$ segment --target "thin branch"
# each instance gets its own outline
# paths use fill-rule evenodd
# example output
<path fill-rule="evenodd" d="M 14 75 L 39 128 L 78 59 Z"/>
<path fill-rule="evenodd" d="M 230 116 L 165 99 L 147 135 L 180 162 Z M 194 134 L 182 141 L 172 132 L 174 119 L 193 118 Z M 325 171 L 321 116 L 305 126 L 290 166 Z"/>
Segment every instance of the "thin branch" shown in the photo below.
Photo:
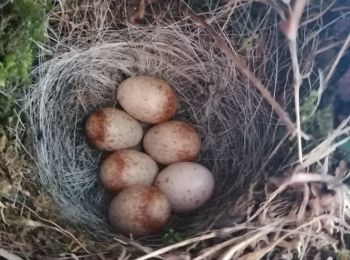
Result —
<path fill-rule="evenodd" d="M 284 191 L 291 185 L 300 183 L 304 184 L 314 182 L 319 182 L 327 184 L 331 184 L 335 182 L 335 177 L 334 177 L 330 175 L 322 175 L 315 173 L 294 172 L 291 176 L 290 176 L 285 179 L 278 187 L 274 192 L 270 194 L 268 198 L 262 205 L 248 220 L 250 222 L 254 220 L 256 218 L 261 214 L 262 214 L 266 215 L 267 211 L 266 211 L 269 204 L 280 194 Z"/>
<path fill-rule="evenodd" d="M 4 8 L 5 6 L 11 2 L 12 2 L 12 0 L 8 0 L 4 2 L 5 3 L 0 4 L 0 9 Z"/>
<path fill-rule="evenodd" d="M 339 41 L 341 42 L 337 42 L 331 43 L 325 46 L 318 49 L 315 54 L 316 56 L 322 54 L 322 53 L 327 51 L 331 49 L 339 46 L 344 44 L 345 41 Z"/>
<path fill-rule="evenodd" d="M 310 23 L 315 21 L 321 18 L 325 13 L 329 11 L 336 2 L 336 0 L 332 2 L 331 2 L 326 8 L 316 15 L 312 17 L 308 20 L 305 21 L 300 24 L 300 27 L 303 27 Z"/>
<path fill-rule="evenodd" d="M 152 252 L 148 254 L 135 259 L 135 260 L 139 260 L 154 259 L 154 257 L 157 257 L 163 254 L 173 250 L 179 248 L 202 241 L 208 240 L 213 238 L 222 236 L 223 235 L 230 234 L 234 232 L 243 230 L 247 228 L 248 227 L 244 224 L 240 224 L 233 227 L 224 228 L 216 230 L 196 237 L 191 238 L 169 246 L 161 248 Z"/>
<path fill-rule="evenodd" d="M 297 54 L 297 44 L 296 39 L 294 40 L 289 40 L 289 46 L 292 62 L 293 71 L 294 75 L 294 93 L 295 109 L 296 119 L 297 131 L 297 135 L 298 153 L 299 163 L 303 163 L 303 152 L 302 148 L 301 131 L 300 109 L 300 87 L 302 83 L 302 77 L 300 73 L 299 64 Z"/>
<path fill-rule="evenodd" d="M 345 52 L 350 45 L 350 35 L 349 33 L 344 43 L 335 60 L 330 70 L 325 78 L 325 85 L 327 85 L 327 84 L 331 78 L 340 60 L 343 56 Z"/>
<path fill-rule="evenodd" d="M 317 100 L 315 105 L 311 113 L 307 117 L 307 119 L 309 119 L 314 116 L 314 115 L 317 111 L 319 107 L 321 102 L 322 96 L 323 93 L 326 88 L 325 81 L 324 83 L 324 78 L 323 74 L 321 70 L 318 70 L 319 78 L 319 84 Z"/>
<path fill-rule="evenodd" d="M 344 135 L 348 135 L 350 132 L 350 127 L 347 127 L 347 125 L 350 121 L 350 116 L 340 124 L 338 128 L 334 130 L 331 134 L 316 147 L 309 152 L 309 153 L 304 156 L 304 162 L 298 166 L 295 170 L 300 171 L 323 159 L 335 151 L 335 149 L 350 139 L 350 137 L 345 137 L 343 138 L 339 141 L 335 143 L 336 139 Z"/>
<path fill-rule="evenodd" d="M 51 224 L 52 226 L 42 223 L 38 221 L 29 220 L 27 221 L 23 221 L 22 225 L 23 224 L 29 227 L 37 228 L 35 227 L 44 227 L 49 228 L 58 232 L 62 234 L 64 234 L 72 238 L 86 253 L 91 254 L 91 253 L 82 242 L 79 241 L 72 233 L 67 230 L 66 230 L 54 222 L 50 220 L 46 219 L 42 217 L 36 212 L 28 206 L 20 202 L 17 202 L 21 204 L 21 206 L 31 212 L 36 217 L 40 220 L 47 223 Z M 15 200 L 5 196 L 0 196 L 1 197 L 9 200 L 15 203 Z M 17 225 L 20 223 L 14 223 Z"/>
<path fill-rule="evenodd" d="M 238 237 L 234 237 L 223 242 L 215 245 L 211 247 L 209 247 L 206 251 L 195 258 L 192 260 L 203 260 L 207 259 L 212 255 L 225 248 L 226 247 L 227 247 L 239 240 L 243 238 L 240 236 Z"/>
<path fill-rule="evenodd" d="M 260 238 L 265 236 L 274 230 L 274 227 L 272 223 L 272 225 L 264 227 L 264 229 L 240 243 L 232 247 L 223 255 L 222 260 L 228 260 L 233 259 L 233 258 L 237 252 L 246 248 L 251 244 L 252 244 L 259 240 Z"/>
<path fill-rule="evenodd" d="M 298 153 L 299 163 L 302 164 L 303 162 L 303 154 L 301 134 L 300 106 L 300 87 L 303 81 L 298 60 L 297 51 L 297 41 L 298 31 L 300 20 L 308 0 L 296 0 L 294 7 L 290 14 L 289 19 L 284 21 L 281 25 L 281 29 L 285 35 L 288 40 L 288 43 L 292 62 L 294 81 L 293 79 L 295 109 L 296 119 L 297 135 Z"/>
<path fill-rule="evenodd" d="M 302 15 L 304 10 L 307 3 L 307 0 L 296 0 L 294 7 L 290 15 L 288 20 L 283 21 L 281 25 L 281 29 L 286 36 L 288 40 L 292 41 L 296 39 L 297 39 L 297 34 L 300 21 Z"/>
<path fill-rule="evenodd" d="M 310 198 L 310 190 L 309 186 L 305 183 L 304 184 L 304 194 L 303 201 L 299 209 L 297 217 L 297 221 L 298 225 L 302 224 L 305 221 L 306 209 L 308 205 Z"/>
<path fill-rule="evenodd" d="M 192 238 L 173 245 L 161 248 L 161 249 L 154 251 L 153 252 L 143 256 L 135 259 L 136 260 L 140 260 L 153 259 L 153 258 L 161 255 L 170 251 L 196 242 L 210 239 L 216 237 L 217 233 L 216 232 L 212 232 L 201 236 Z"/>
<path fill-rule="evenodd" d="M 239 58 L 232 47 L 225 38 L 218 33 L 202 18 L 197 15 L 188 7 L 186 10 L 189 19 L 193 21 L 195 24 L 199 24 L 203 26 L 211 37 L 215 40 L 218 47 L 225 53 L 231 64 L 238 68 L 238 70 L 249 79 L 258 90 L 261 94 L 269 103 L 278 115 L 281 121 L 285 123 L 290 133 L 293 134 L 296 132 L 296 128 L 294 124 L 289 117 L 287 113 L 279 104 L 261 82 L 261 81 L 257 79 L 244 62 L 244 61 Z"/>
<path fill-rule="evenodd" d="M 277 153 L 282 146 L 286 141 L 289 136 L 288 132 L 279 142 L 275 147 L 272 152 L 271 152 L 266 160 L 264 160 L 264 162 L 259 171 L 258 177 L 265 169 L 265 168 L 272 159 Z"/>
<path fill-rule="evenodd" d="M 18 257 L 19 256 L 13 254 L 6 250 L 2 248 L 0 248 L 0 257 L 8 260 L 22 260 L 22 258 Z"/>

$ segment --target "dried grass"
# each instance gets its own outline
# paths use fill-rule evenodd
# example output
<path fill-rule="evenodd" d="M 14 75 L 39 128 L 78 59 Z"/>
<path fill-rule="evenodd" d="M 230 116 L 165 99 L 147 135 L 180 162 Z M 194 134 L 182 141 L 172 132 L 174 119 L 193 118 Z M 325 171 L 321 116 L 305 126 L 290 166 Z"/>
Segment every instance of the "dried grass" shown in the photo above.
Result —
<path fill-rule="evenodd" d="M 108 197 L 98 181 L 98 168 L 103 154 L 89 146 L 83 132 L 84 119 L 90 112 L 99 107 L 117 105 L 114 98 L 117 85 L 125 78 L 136 74 L 155 75 L 168 81 L 175 89 L 180 100 L 179 108 L 175 118 L 192 122 L 203 138 L 203 146 L 198 160 L 212 170 L 217 180 L 217 191 L 210 206 L 192 217 L 185 229 L 199 228 L 203 216 L 207 217 L 210 211 L 216 212 L 224 207 L 227 197 L 233 196 L 246 177 L 253 179 L 266 152 L 265 148 L 270 149 L 271 141 L 269 137 L 275 130 L 271 109 L 264 103 L 254 88 L 246 88 L 251 84 L 238 76 L 235 68 L 228 63 L 227 58 L 211 46 L 209 38 L 203 30 L 184 21 L 163 25 L 159 20 L 157 24 L 148 26 L 134 26 L 116 31 L 106 31 L 100 37 L 94 32 L 69 47 L 72 51 L 57 55 L 37 67 L 38 81 L 29 97 L 29 106 L 32 126 L 36 137 L 35 149 L 39 170 L 40 181 L 57 201 L 63 212 L 73 220 L 99 230 L 107 231 L 106 210 L 108 203 Z M 79 46 L 80 41 L 84 45 L 89 42 L 89 46 Z M 217 193 L 226 189 L 225 194 Z M 252 161 L 251 156 L 259 159 Z"/>
<path fill-rule="evenodd" d="M 214 174 L 217 184 L 216 192 L 209 204 L 191 215 L 173 217 L 169 226 L 191 237 L 173 245 L 152 251 L 161 245 L 158 236 L 135 241 L 118 235 L 113 236 L 123 245 L 145 253 L 139 260 L 157 257 L 175 257 L 179 249 L 183 256 L 196 255 L 198 259 L 259 259 L 266 255 L 291 257 L 296 253 L 300 256 L 307 255 L 310 248 L 328 246 L 338 247 L 338 239 L 350 230 L 347 223 L 349 192 L 347 185 L 343 184 L 346 174 L 334 176 L 310 172 L 334 151 L 341 138 L 350 134 L 346 122 L 311 152 L 303 152 L 302 131 L 298 122 L 295 127 L 286 111 L 294 111 L 299 123 L 299 91 L 305 75 L 312 75 L 315 65 L 307 54 L 317 52 L 319 34 L 312 31 L 322 30 L 322 13 L 328 6 L 307 6 L 298 31 L 294 30 L 292 36 L 284 31 L 290 42 L 289 48 L 279 30 L 279 16 L 298 27 L 303 8 L 289 9 L 282 5 L 258 5 L 261 11 L 253 17 L 255 3 L 250 1 L 230 2 L 198 16 L 181 4 L 150 4 L 145 1 L 137 2 L 136 11 L 124 2 L 102 0 L 98 2 L 84 1 L 78 5 L 61 2 L 59 11 L 52 15 L 51 45 L 42 47 L 41 63 L 35 71 L 37 81 L 27 98 L 30 120 L 36 138 L 34 145 L 39 181 L 51 195 L 64 215 L 97 236 L 113 237 L 106 217 L 109 197 L 98 182 L 98 170 L 103 154 L 88 145 L 83 132 L 84 119 L 93 110 L 100 107 L 117 105 L 114 98 L 117 85 L 127 77 L 139 74 L 153 75 L 165 79 L 175 88 L 180 100 L 180 106 L 175 118 L 188 121 L 196 127 L 204 141 L 198 161 L 208 167 Z M 276 180 L 269 177 L 282 173 L 286 167 L 291 168 L 291 174 Z M 308 87 L 312 88 L 319 80 L 310 77 Z M 287 139 L 288 134 L 297 135 L 297 143 L 293 138 Z M 296 97 L 294 110 L 292 108 L 292 97 Z M 327 192 L 318 186 L 324 182 Z M 288 148 L 297 144 L 298 151 Z M 140 18 L 147 22 L 143 25 L 138 23 Z M 305 37 L 297 39 L 296 32 Z M 125 19 L 136 24 L 124 23 Z"/>

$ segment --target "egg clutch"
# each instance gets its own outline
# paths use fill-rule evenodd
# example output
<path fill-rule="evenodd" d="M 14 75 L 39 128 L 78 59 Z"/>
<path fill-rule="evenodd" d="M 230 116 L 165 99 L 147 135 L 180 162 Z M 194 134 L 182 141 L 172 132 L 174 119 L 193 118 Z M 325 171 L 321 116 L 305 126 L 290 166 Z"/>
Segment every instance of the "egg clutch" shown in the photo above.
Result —
<path fill-rule="evenodd" d="M 122 81 L 117 90 L 116 99 L 122 109 L 110 107 L 99 109 L 93 112 L 88 116 L 85 126 L 85 133 L 90 143 L 102 151 L 110 152 L 102 162 L 99 173 L 99 177 L 105 189 L 115 196 L 112 201 L 109 208 L 109 219 L 112 225 L 117 231 L 126 235 L 142 236 L 154 234 L 162 230 L 169 220 L 171 212 L 180 214 L 190 212 L 204 205 L 212 195 L 214 188 L 214 179 L 210 171 L 203 166 L 193 161 L 199 153 L 201 145 L 201 139 L 196 129 L 186 122 L 171 120 L 176 112 L 177 106 L 177 97 L 175 92 L 169 84 L 163 80 L 148 76 L 135 76 Z"/>

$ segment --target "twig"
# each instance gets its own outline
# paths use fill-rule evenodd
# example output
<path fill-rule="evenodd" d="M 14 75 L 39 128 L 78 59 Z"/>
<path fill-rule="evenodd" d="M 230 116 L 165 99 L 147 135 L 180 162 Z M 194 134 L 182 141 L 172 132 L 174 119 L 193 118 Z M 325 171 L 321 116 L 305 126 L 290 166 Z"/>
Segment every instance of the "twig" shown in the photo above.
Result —
<path fill-rule="evenodd" d="M 234 255 L 239 251 L 245 249 L 246 247 L 260 239 L 261 237 L 265 236 L 274 230 L 274 226 L 271 225 L 271 226 L 264 227 L 264 229 L 262 231 L 258 232 L 254 235 L 240 243 L 230 248 L 225 254 L 222 258 L 222 260 L 228 260 L 233 259 Z"/>
<path fill-rule="evenodd" d="M 297 0 L 291 13 L 290 14 L 289 19 L 282 22 L 281 25 L 281 29 L 286 36 L 288 40 L 292 41 L 297 39 L 297 34 L 300 21 L 304 9 L 307 3 L 307 0 Z"/>
<path fill-rule="evenodd" d="M 297 54 L 297 44 L 296 39 L 294 40 L 289 40 L 289 46 L 292 62 L 294 76 L 294 80 L 293 86 L 294 84 L 294 90 L 295 112 L 296 116 L 297 134 L 298 156 L 300 165 L 302 162 L 303 164 L 303 153 L 301 136 L 300 132 L 301 132 L 300 108 L 300 87 L 302 83 L 302 77 L 300 73 L 299 64 Z"/>
<path fill-rule="evenodd" d="M 141 257 L 134 259 L 137 260 L 141 260 L 152 259 L 163 254 L 178 248 L 182 247 L 202 241 L 207 240 L 227 234 L 230 234 L 234 232 L 246 229 L 248 227 L 244 224 L 240 224 L 242 225 L 237 225 L 233 227 L 224 228 L 212 231 L 208 233 L 182 241 L 173 245 L 161 248 L 148 254 Z"/>
<path fill-rule="evenodd" d="M 203 26 L 209 34 L 216 42 L 217 46 L 224 52 L 230 61 L 232 65 L 236 66 L 242 74 L 246 76 L 253 84 L 258 90 L 261 94 L 269 103 L 278 115 L 281 121 L 283 121 L 286 125 L 290 134 L 294 134 L 296 132 L 296 128 L 294 124 L 291 120 L 286 112 L 273 97 L 270 93 L 261 82 L 261 81 L 257 79 L 244 62 L 244 61 L 239 58 L 232 47 L 224 37 L 219 34 L 202 18 L 197 15 L 188 7 L 186 10 L 189 19 L 193 21 L 195 24 L 199 24 Z"/>
<path fill-rule="evenodd" d="M 272 242 L 266 246 L 257 250 L 254 250 L 254 252 L 248 253 L 244 255 L 237 259 L 240 260 L 250 260 L 263 259 L 264 255 L 265 255 L 276 247 L 276 244 Z"/>
<path fill-rule="evenodd" d="M 344 53 L 350 45 L 350 35 L 349 33 L 344 43 L 335 60 L 330 70 L 325 78 L 325 84 L 327 87 L 327 84 L 331 78 L 340 60 L 343 56 Z"/>
<path fill-rule="evenodd" d="M 323 215 L 315 218 L 312 218 L 310 221 L 298 226 L 297 227 L 293 229 L 289 229 L 287 233 L 286 231 L 285 234 L 276 240 L 271 247 L 274 248 L 283 241 L 289 237 L 299 233 L 301 232 L 298 230 L 301 230 L 310 226 L 315 222 L 317 222 L 323 219 L 327 219 L 327 215 Z M 281 230 L 287 231 L 287 229 L 283 229 Z M 308 232 L 308 235 L 310 235 L 310 232 Z"/>
<path fill-rule="evenodd" d="M 305 183 L 304 184 L 304 194 L 303 201 L 299 209 L 297 217 L 297 221 L 298 225 L 299 225 L 304 222 L 305 218 L 306 209 L 310 199 L 310 190 L 309 186 Z"/>
<path fill-rule="evenodd" d="M 22 258 L 18 257 L 19 256 L 13 254 L 6 250 L 2 248 L 0 248 L 0 257 L 8 260 L 22 260 Z"/>
<path fill-rule="evenodd" d="M 305 7 L 307 3 L 307 0 L 297 0 L 295 3 L 294 8 L 290 14 L 289 19 L 283 22 L 281 28 L 283 32 L 288 40 L 288 42 L 292 63 L 294 79 L 293 81 L 294 89 L 295 112 L 296 116 L 297 138 L 299 163 L 302 164 L 303 162 L 303 154 L 301 134 L 300 106 L 300 87 L 302 83 L 302 74 L 301 76 L 299 65 L 297 53 L 297 39 L 298 29 L 301 17 Z"/>
<path fill-rule="evenodd" d="M 268 198 L 264 203 L 248 220 L 250 222 L 252 221 L 262 213 L 266 215 L 267 211 L 266 210 L 268 205 L 280 194 L 287 189 L 289 185 L 300 183 L 307 184 L 305 183 L 318 182 L 324 183 L 326 184 L 333 183 L 335 178 L 333 176 L 329 175 L 322 175 L 315 173 L 314 173 L 295 172 L 282 183 L 279 186 Z"/>
<path fill-rule="evenodd" d="M 347 119 L 342 122 L 336 130 L 335 130 L 324 140 L 316 147 L 307 154 L 305 155 L 304 159 L 305 159 L 303 163 L 298 166 L 297 165 L 296 171 L 300 171 L 323 159 L 333 152 L 338 147 L 349 140 L 350 138 L 350 137 L 345 137 L 341 140 L 335 143 L 334 142 L 336 139 L 346 134 L 350 134 L 350 127 L 347 127 L 347 125 L 350 121 L 350 115 Z"/>
<path fill-rule="evenodd" d="M 345 41 L 339 41 L 341 42 L 337 42 L 331 43 L 325 46 L 318 49 L 315 54 L 316 56 L 322 54 L 322 53 L 327 51 L 331 49 L 340 46 L 338 45 L 343 45 Z"/>
<path fill-rule="evenodd" d="M 212 255 L 226 247 L 234 243 L 238 240 L 242 239 L 242 237 L 240 236 L 238 237 L 234 237 L 223 242 L 219 244 L 217 244 L 213 246 L 208 248 L 206 251 L 195 258 L 192 260 L 203 260 L 208 259 L 208 257 Z"/>
<path fill-rule="evenodd" d="M 54 226 L 52 226 L 42 223 L 35 221 L 30 220 L 23 222 L 24 225 L 35 228 L 38 227 L 44 227 L 49 228 L 58 232 L 62 234 L 64 234 L 72 238 L 86 253 L 91 254 L 91 253 L 75 236 L 70 232 L 66 230 L 54 222 L 50 220 L 48 220 L 42 217 L 36 212 L 28 206 L 20 202 L 19 202 L 22 206 L 24 208 L 31 212 L 34 215 L 40 220 L 47 223 L 48 223 Z M 4 196 L 0 196 L 7 199 L 11 201 L 15 201 L 12 199 Z M 18 225 L 18 223 L 15 224 Z"/>
<path fill-rule="evenodd" d="M 315 105 L 311 113 L 307 117 L 307 119 L 309 119 L 314 116 L 315 112 L 316 113 L 321 102 L 322 96 L 323 93 L 326 88 L 326 85 L 324 81 L 324 77 L 322 71 L 320 70 L 318 70 L 319 78 L 319 86 L 317 100 Z"/>
<path fill-rule="evenodd" d="M 317 20 L 322 17 L 325 13 L 329 11 L 336 2 L 336 0 L 332 2 L 326 7 L 326 8 L 319 13 L 308 20 L 305 21 L 300 24 L 300 27 L 306 26 L 308 24 Z"/>
<path fill-rule="evenodd" d="M 5 3 L 0 4 L 0 9 L 1 9 L 11 2 L 12 2 L 12 0 L 8 0 L 4 2 Z"/>
<path fill-rule="evenodd" d="M 261 174 L 265 169 L 265 168 L 271 160 L 279 150 L 286 141 L 289 136 L 289 134 L 286 134 L 279 142 L 275 147 L 272 152 L 271 152 L 266 160 L 264 160 L 264 162 L 260 169 L 258 176 L 260 176 L 260 172 Z"/>
<path fill-rule="evenodd" d="M 154 251 L 153 252 L 143 256 L 135 259 L 136 260 L 141 260 L 152 259 L 157 256 L 161 255 L 174 249 L 175 249 L 194 243 L 198 241 L 201 241 L 210 239 L 216 237 L 217 233 L 216 232 L 212 232 L 201 236 L 192 238 L 170 246 L 161 248 L 161 249 Z"/>

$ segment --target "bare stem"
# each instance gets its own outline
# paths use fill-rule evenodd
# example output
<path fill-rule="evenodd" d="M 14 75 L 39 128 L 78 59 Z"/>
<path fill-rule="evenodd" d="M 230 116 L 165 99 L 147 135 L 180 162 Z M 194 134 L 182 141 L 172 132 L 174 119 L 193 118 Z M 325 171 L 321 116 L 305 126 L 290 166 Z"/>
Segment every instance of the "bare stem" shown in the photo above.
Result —
<path fill-rule="evenodd" d="M 335 60 L 332 66 L 325 79 L 325 83 L 327 87 L 327 84 L 331 78 L 340 60 L 343 56 L 348 47 L 349 47 L 350 43 L 350 35 L 349 33 L 344 43 Z"/>
<path fill-rule="evenodd" d="M 303 162 L 303 154 L 302 147 L 301 130 L 300 109 L 300 87 L 302 83 L 302 75 L 301 77 L 299 66 L 297 54 L 297 44 L 296 39 L 292 40 L 289 40 L 289 46 L 292 62 L 294 77 L 294 93 L 295 111 L 296 117 L 297 137 L 298 153 L 299 163 L 302 164 Z"/>
<path fill-rule="evenodd" d="M 299 65 L 297 53 L 297 43 L 298 29 L 300 22 L 300 20 L 308 0 L 297 0 L 295 3 L 294 8 L 291 12 L 288 20 L 283 21 L 281 28 L 283 32 L 288 40 L 288 43 L 292 62 L 294 81 L 293 79 L 295 108 L 296 120 L 297 135 L 298 153 L 299 162 L 301 165 L 303 161 L 302 144 L 301 133 L 300 110 L 300 87 L 302 83 L 302 74 L 301 76 Z"/>
<path fill-rule="evenodd" d="M 263 84 L 255 76 L 244 62 L 244 61 L 239 58 L 232 47 L 224 37 L 218 33 L 202 18 L 197 15 L 188 8 L 187 7 L 186 11 L 189 17 L 195 24 L 199 24 L 203 26 L 211 37 L 214 39 L 218 47 L 225 53 L 231 64 L 238 68 L 239 71 L 248 78 L 258 90 L 264 98 L 268 101 L 270 105 L 278 115 L 281 121 L 283 121 L 289 130 L 290 134 L 294 134 L 296 132 L 296 128 L 294 124 L 289 117 L 287 113 L 279 104 L 273 97 Z"/>
<path fill-rule="evenodd" d="M 0 248 L 0 257 L 5 259 L 12 260 L 22 260 L 22 258 L 21 258 L 16 255 L 15 255 L 8 251 L 2 248 Z"/>

